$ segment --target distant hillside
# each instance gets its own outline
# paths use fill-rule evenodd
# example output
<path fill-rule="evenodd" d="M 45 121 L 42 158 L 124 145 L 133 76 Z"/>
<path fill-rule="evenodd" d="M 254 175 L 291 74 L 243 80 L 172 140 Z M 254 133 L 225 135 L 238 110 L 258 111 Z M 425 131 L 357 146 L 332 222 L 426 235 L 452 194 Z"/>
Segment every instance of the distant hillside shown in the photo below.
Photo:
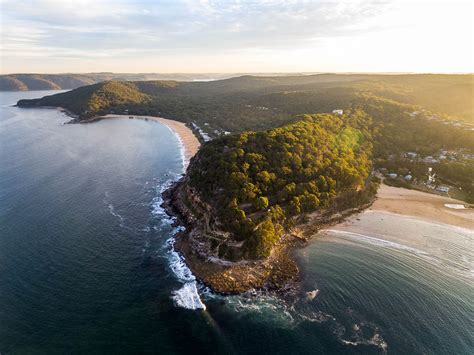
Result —
<path fill-rule="evenodd" d="M 197 73 L 140 73 L 136 74 L 132 73 L 91 73 L 71 74 L 67 73 L 61 74 L 38 74 L 33 73 L 29 74 L 16 74 L 0 75 L 0 91 L 13 91 L 74 89 L 83 86 L 111 80 L 124 81 L 172 80 L 181 81 L 212 80 L 228 78 L 242 74 L 228 73 L 205 73 L 201 74 Z M 276 74 L 264 74 L 272 76 L 284 74 L 274 73 Z"/>
<path fill-rule="evenodd" d="M 139 74 L 117 73 L 87 73 L 83 74 L 12 74 L 0 76 L 0 91 L 16 91 L 39 90 L 47 90 L 74 89 L 83 86 L 93 84 L 104 81 L 117 80 L 135 81 L 142 80 L 205 80 L 226 77 L 232 74 L 153 74 Z"/>
<path fill-rule="evenodd" d="M 80 114 L 83 117 L 91 117 L 95 116 L 99 113 L 106 113 L 112 107 L 122 111 L 127 107 L 134 107 L 133 105 L 149 103 L 151 101 L 149 96 L 137 90 L 136 85 L 131 82 L 121 82 L 109 81 L 81 87 L 72 91 L 54 95 L 46 96 L 39 100 L 20 100 L 18 104 L 22 106 L 24 101 L 26 106 L 53 106 L 65 108 L 72 113 Z"/>
<path fill-rule="evenodd" d="M 193 82 L 185 81 L 122 81 L 134 94 L 128 103 L 125 97 L 118 106 L 107 100 L 93 107 L 90 106 L 90 96 L 94 90 L 101 90 L 102 86 L 96 86 L 38 100 L 22 100 L 20 106 L 44 105 L 65 107 L 83 119 L 111 112 L 119 113 L 126 109 L 131 113 L 157 115 L 209 126 L 211 136 L 214 131 L 225 130 L 235 132 L 266 129 L 291 122 L 295 114 L 326 112 L 347 107 L 360 101 L 361 97 L 368 95 L 412 106 L 412 110 L 427 110 L 436 115 L 439 120 L 460 120 L 474 124 L 474 75 L 378 75 L 356 74 L 318 74 L 316 75 L 254 76 L 248 75 L 221 80 Z M 56 88 L 50 78 L 46 77 L 31 79 L 30 85 L 36 88 L 49 83 L 50 87 Z M 133 96 L 140 94 L 148 95 L 147 104 L 136 106 Z M 79 80 L 93 80 L 88 77 L 77 76 L 71 84 L 77 85 Z M 9 80 L 11 85 L 20 85 L 21 76 Z M 121 90 L 121 85 L 108 88 Z M 105 78 L 108 74 L 101 74 L 100 78 Z"/>

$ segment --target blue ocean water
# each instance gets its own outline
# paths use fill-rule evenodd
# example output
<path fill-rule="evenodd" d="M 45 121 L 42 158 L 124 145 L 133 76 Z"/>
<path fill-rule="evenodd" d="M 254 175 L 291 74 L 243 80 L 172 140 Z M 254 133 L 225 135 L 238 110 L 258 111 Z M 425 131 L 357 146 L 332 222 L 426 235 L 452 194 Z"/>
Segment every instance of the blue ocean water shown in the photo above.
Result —
<path fill-rule="evenodd" d="M 84 125 L 63 125 L 69 119 L 61 112 L 51 109 L 20 109 L 12 106 L 18 99 L 43 96 L 54 92 L 0 93 L 0 354 L 45 353 L 154 353 L 167 354 L 190 353 L 306 354 L 313 353 L 386 353 L 467 354 L 473 351 L 473 310 L 471 278 L 397 244 L 371 243 L 370 239 L 354 240 L 329 232 L 298 252 L 302 273 L 302 290 L 297 296 L 279 297 L 261 294 L 225 297 L 213 294 L 197 283 L 172 248 L 172 236 L 177 230 L 160 207 L 162 191 L 182 173 L 182 156 L 178 140 L 168 128 L 157 122 L 125 119 L 106 120 Z M 309 297 L 306 292 L 319 289 L 316 298 Z M 453 238 L 459 237 L 459 231 L 452 230 Z M 422 233 L 434 233 L 426 228 Z M 200 309 L 202 301 L 207 310 Z"/>

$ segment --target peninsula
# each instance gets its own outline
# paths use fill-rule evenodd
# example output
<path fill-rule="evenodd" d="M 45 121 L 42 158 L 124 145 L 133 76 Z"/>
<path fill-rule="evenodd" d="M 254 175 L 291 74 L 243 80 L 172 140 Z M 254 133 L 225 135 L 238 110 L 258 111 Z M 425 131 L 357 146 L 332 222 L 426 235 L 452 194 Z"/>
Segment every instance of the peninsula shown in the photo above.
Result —
<path fill-rule="evenodd" d="M 456 197 L 468 202 L 474 201 L 473 172 L 474 133 L 470 125 L 470 107 L 444 103 L 442 112 L 437 111 L 439 105 L 428 93 L 439 94 L 456 87 L 462 95 L 467 95 L 472 75 L 323 75 L 271 77 L 241 77 L 211 82 L 144 81 L 136 82 L 111 81 L 86 86 L 67 92 L 33 100 L 19 100 L 18 107 L 54 106 L 63 108 L 76 117 L 72 122 L 79 123 L 120 116 L 159 120 L 188 138 L 186 159 L 191 159 L 186 175 L 165 193 L 165 206 L 170 214 L 176 215 L 187 230 L 177 235 L 175 247 L 180 252 L 195 275 L 216 291 L 224 293 L 238 293 L 257 288 L 281 290 L 291 288 L 297 279 L 298 267 L 292 256 L 292 249 L 302 245 L 321 228 L 369 206 L 374 200 L 380 177 L 384 177 L 389 184 L 430 191 L 449 184 Z M 193 131 L 202 143 L 198 151 L 199 144 L 189 129 Z M 453 95 L 448 95 L 439 100 L 452 100 Z M 420 94 L 420 89 L 426 89 L 426 95 Z M 435 171 L 437 181 L 431 180 Z"/>
<path fill-rule="evenodd" d="M 171 213 L 177 215 L 186 227 L 186 231 L 177 236 L 176 248 L 185 256 L 186 261 L 195 275 L 214 290 L 223 293 L 238 293 L 253 289 L 290 289 L 298 274 L 298 268 L 292 257 L 292 247 L 301 245 L 324 224 L 367 206 L 373 200 L 378 184 L 370 180 L 372 144 L 364 125 L 367 119 L 363 112 L 355 111 L 341 116 L 326 114 L 300 116 L 296 123 L 264 132 L 250 132 L 219 138 L 204 145 L 190 164 L 186 177 L 165 193 L 166 200 L 165 205 Z"/>

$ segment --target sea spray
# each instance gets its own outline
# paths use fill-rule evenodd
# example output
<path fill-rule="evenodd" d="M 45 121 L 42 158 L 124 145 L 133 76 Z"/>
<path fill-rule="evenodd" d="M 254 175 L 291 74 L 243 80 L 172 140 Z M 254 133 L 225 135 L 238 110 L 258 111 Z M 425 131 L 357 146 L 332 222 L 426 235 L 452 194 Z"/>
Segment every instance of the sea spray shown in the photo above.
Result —
<path fill-rule="evenodd" d="M 182 288 L 178 290 L 173 292 L 173 299 L 176 305 L 184 308 L 191 309 L 201 309 L 205 310 L 206 306 L 202 302 L 199 296 L 197 288 L 196 282 L 190 282 L 185 284 Z"/>

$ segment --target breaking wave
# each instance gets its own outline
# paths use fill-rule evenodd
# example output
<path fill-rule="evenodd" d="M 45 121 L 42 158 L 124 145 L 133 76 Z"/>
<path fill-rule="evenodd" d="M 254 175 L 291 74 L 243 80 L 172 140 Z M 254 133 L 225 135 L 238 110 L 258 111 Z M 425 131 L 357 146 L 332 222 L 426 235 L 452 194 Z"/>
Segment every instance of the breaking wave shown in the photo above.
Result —
<path fill-rule="evenodd" d="M 195 281 L 184 284 L 182 288 L 173 292 L 173 299 L 176 305 L 188 309 L 200 309 L 205 310 L 206 308 L 205 304 L 201 300 L 197 289 L 197 285 Z"/>
<path fill-rule="evenodd" d="M 403 250 L 414 254 L 426 256 L 429 254 L 421 250 L 393 242 L 373 237 L 357 233 L 347 231 L 332 229 L 328 229 L 324 232 L 329 232 L 341 236 L 346 236 L 352 238 L 350 239 L 361 241 L 370 244 L 382 247 L 390 248 L 394 249 Z"/>
<path fill-rule="evenodd" d="M 175 238 L 176 233 L 184 230 L 184 227 L 180 226 L 173 227 L 176 221 L 176 218 L 168 215 L 162 206 L 164 201 L 162 195 L 180 176 L 176 174 L 172 174 L 170 178 L 163 183 L 158 185 L 156 189 L 156 195 L 152 201 L 152 215 L 158 219 L 165 226 L 172 227 L 171 236 L 166 242 L 168 260 L 170 269 L 174 275 L 183 285 L 180 289 L 173 291 L 172 299 L 178 307 L 194 310 L 205 310 L 206 306 L 202 301 L 199 294 L 197 281 L 195 277 L 187 266 L 184 259 L 174 248 Z"/>

